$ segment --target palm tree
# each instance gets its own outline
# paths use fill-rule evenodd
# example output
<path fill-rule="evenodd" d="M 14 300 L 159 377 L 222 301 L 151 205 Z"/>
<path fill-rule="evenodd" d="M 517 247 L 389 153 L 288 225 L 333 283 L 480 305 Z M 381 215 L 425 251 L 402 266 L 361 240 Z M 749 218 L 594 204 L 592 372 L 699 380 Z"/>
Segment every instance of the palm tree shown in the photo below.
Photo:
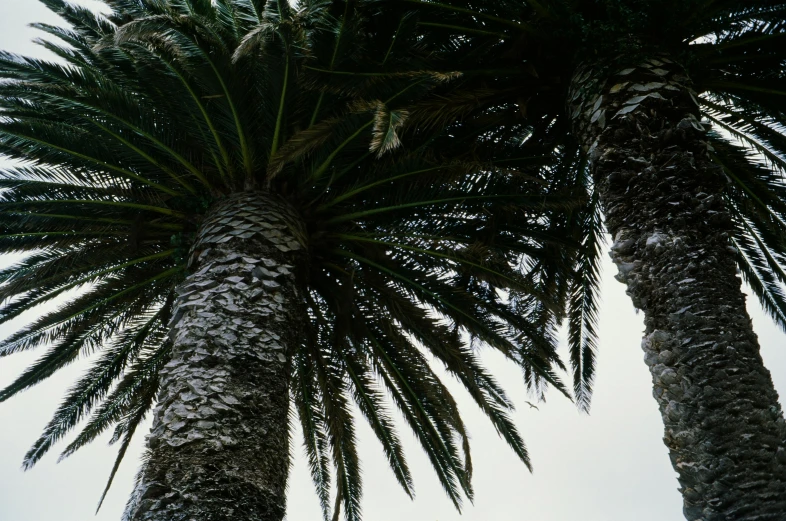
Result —
<path fill-rule="evenodd" d="M 585 237 L 583 254 L 574 258 L 576 274 L 567 291 L 555 292 L 569 317 L 572 360 L 579 403 L 587 407 L 592 382 L 599 240 L 603 224 L 613 238 L 612 256 L 635 307 L 644 311 L 646 328 L 642 345 L 665 426 L 665 441 L 681 485 L 688 520 L 782 519 L 786 512 L 786 423 L 745 307 L 738 270 L 773 318 L 786 328 L 786 240 L 786 131 L 786 3 L 774 0 L 688 0 L 657 2 L 646 0 L 543 0 L 480 2 L 465 0 L 368 0 L 381 36 L 395 37 L 398 47 L 409 46 L 411 56 L 431 69 L 461 73 L 463 78 L 442 88 L 433 99 L 418 101 L 406 125 L 433 124 L 475 133 L 481 140 L 514 138 L 554 148 L 564 167 L 550 170 L 553 184 L 564 184 L 567 169 L 588 173 L 582 184 L 590 204 L 568 222 Z M 380 78 L 393 71 L 392 67 L 379 67 Z"/>
<path fill-rule="evenodd" d="M 421 444 L 447 494 L 458 507 L 464 494 L 471 498 L 469 441 L 454 399 L 427 363 L 432 357 L 458 378 L 521 460 L 529 466 L 527 451 L 507 412 L 512 406 L 465 338 L 493 347 L 522 367 L 532 386 L 561 385 L 551 369 L 561 366 L 550 340 L 549 305 L 540 280 L 565 271 L 565 256 L 553 253 L 573 244 L 554 216 L 574 204 L 536 176 L 541 154 L 495 143 L 493 155 L 507 154 L 503 168 L 490 163 L 483 144 L 457 139 L 439 127 L 417 129 L 406 148 L 399 131 L 409 114 L 404 109 L 455 76 L 421 70 L 380 83 L 357 75 L 322 84 L 320 74 L 366 60 L 399 60 L 396 48 L 368 58 L 369 24 L 348 2 L 301 1 L 297 9 L 277 0 L 106 0 L 112 14 L 101 16 L 58 0 L 43 1 L 71 27 L 37 26 L 56 39 L 41 43 L 61 59 L 55 62 L 0 54 L 0 152 L 18 162 L 0 175 L 0 252 L 23 252 L 23 259 L 0 272 L 3 323 L 36 309 L 37 318 L 1 343 L 0 355 L 47 346 L 43 356 L 0 394 L 2 402 L 83 356 L 95 353 L 95 362 L 70 391 L 23 462 L 28 469 L 83 419 L 83 429 L 62 453 L 66 457 L 112 427 L 120 448 L 107 488 L 141 420 L 156 405 L 145 460 L 127 510 L 129 520 L 281 520 L 289 460 L 288 411 L 292 398 L 303 432 L 312 475 L 327 518 L 332 482 L 336 482 L 336 512 L 359 520 L 361 487 L 352 402 L 371 425 L 401 486 L 412 495 L 412 481 L 385 396 L 392 400 Z"/>

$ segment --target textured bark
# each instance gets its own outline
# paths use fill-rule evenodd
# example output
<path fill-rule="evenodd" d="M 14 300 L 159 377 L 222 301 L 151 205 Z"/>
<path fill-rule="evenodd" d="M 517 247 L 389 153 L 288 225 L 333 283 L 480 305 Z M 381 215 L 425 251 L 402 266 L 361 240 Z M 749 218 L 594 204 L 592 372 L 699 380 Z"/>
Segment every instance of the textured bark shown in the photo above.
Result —
<path fill-rule="evenodd" d="M 288 404 L 289 356 L 302 331 L 303 305 L 296 278 L 305 255 L 304 241 L 297 216 L 282 201 L 252 191 L 222 200 L 208 213 L 198 235 L 191 260 L 191 274 L 181 285 L 171 325 L 174 345 L 171 361 L 161 371 L 161 388 L 151 433 L 147 439 L 148 453 L 125 518 L 134 521 L 281 521 L 285 512 L 285 490 L 289 461 L 288 436 Z"/>
<path fill-rule="evenodd" d="M 570 95 L 574 126 L 584 145 L 605 212 L 607 228 L 613 237 L 612 256 L 634 305 L 644 311 L 646 331 L 642 345 L 665 426 L 664 440 L 681 484 L 686 519 L 693 521 L 786 520 L 786 425 L 771 378 L 760 357 L 758 342 L 747 314 L 729 238 L 733 226 L 721 194 L 727 180 L 722 170 L 710 161 L 691 83 L 682 68 L 664 56 L 621 71 L 588 66 L 575 75 Z"/>

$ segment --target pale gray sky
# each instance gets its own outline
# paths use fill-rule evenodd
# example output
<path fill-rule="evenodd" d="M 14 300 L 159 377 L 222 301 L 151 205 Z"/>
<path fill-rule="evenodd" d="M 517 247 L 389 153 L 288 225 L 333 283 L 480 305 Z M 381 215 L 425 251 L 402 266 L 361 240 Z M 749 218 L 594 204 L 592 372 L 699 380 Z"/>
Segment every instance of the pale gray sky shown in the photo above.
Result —
<path fill-rule="evenodd" d="M 463 408 L 472 438 L 476 500 L 459 516 L 444 495 L 425 457 L 404 425 L 400 426 L 415 480 L 417 499 L 411 502 L 399 488 L 370 429 L 360 420 L 360 448 L 365 486 L 363 509 L 367 521 L 574 521 L 683 521 L 677 482 L 662 441 L 662 426 L 639 344 L 643 327 L 641 315 L 635 314 L 621 284 L 611 278 L 616 269 L 606 259 L 603 277 L 599 364 L 592 414 L 580 415 L 568 401 L 552 392 L 547 404 L 538 404 L 539 410 L 531 409 L 519 372 L 492 353 L 484 359 L 519 406 L 514 416 L 528 445 L 535 469 L 532 475 L 520 464 L 456 383 L 447 381 Z M 85 368 L 78 363 L 45 382 L 0 406 L 0 521 L 118 521 L 131 490 L 146 427 L 129 451 L 101 512 L 94 517 L 95 507 L 115 457 L 114 448 L 106 446 L 108 436 L 57 465 L 57 448 L 31 471 L 20 471 L 23 455 L 43 428 L 67 387 Z M 35 21 L 56 21 L 36 0 L 0 0 L 0 49 L 26 54 L 42 54 L 30 41 L 37 34 L 26 25 Z M 321 517 L 305 463 L 299 433 L 293 443 L 295 458 L 289 486 L 288 521 L 319 521 Z M 750 308 L 766 362 L 782 397 L 786 392 L 786 351 L 781 334 L 753 301 Z M 6 385 L 40 354 L 26 353 L 0 360 L 0 386 Z"/>

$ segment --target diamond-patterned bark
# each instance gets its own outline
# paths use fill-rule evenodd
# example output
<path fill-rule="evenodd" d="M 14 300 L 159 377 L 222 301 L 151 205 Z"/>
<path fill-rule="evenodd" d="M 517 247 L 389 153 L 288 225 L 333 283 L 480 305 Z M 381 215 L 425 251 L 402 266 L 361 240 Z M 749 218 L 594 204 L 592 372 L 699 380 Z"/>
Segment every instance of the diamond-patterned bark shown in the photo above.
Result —
<path fill-rule="evenodd" d="M 174 345 L 171 361 L 161 370 L 161 389 L 148 445 L 147 458 L 126 516 L 133 521 L 281 521 L 285 512 L 285 488 L 288 470 L 288 381 L 290 355 L 302 331 L 303 305 L 297 279 L 305 254 L 304 236 L 296 214 L 281 200 L 259 193 L 246 193 L 222 200 L 211 210 L 202 225 L 191 258 L 191 273 L 180 287 L 171 326 Z"/>

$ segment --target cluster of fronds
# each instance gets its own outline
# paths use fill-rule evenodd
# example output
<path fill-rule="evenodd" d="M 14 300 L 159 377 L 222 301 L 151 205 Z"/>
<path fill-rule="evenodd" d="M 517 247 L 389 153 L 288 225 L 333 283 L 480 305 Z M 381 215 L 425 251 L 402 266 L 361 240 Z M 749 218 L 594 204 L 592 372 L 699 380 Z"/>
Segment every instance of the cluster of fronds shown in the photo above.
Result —
<path fill-rule="evenodd" d="M 692 81 L 704 122 L 712 127 L 707 137 L 715 161 L 722 166 L 730 180 L 725 196 L 737 226 L 729 245 L 736 249 L 739 268 L 766 309 L 781 326 L 786 328 L 786 302 L 782 286 L 786 282 L 785 201 L 786 141 L 786 2 L 774 0 L 685 0 L 664 2 L 647 0 L 544 0 L 481 2 L 466 0 L 367 0 L 363 3 L 376 14 L 381 34 L 395 33 L 401 47 L 406 39 L 417 67 L 461 74 L 461 78 L 441 88 L 437 95 L 419 102 L 410 116 L 432 126 L 484 127 L 480 138 L 541 144 L 555 166 L 545 176 L 552 188 L 569 184 L 585 191 L 587 205 L 568 214 L 569 236 L 582 238 L 582 247 L 571 258 L 573 275 L 559 291 L 550 291 L 568 318 L 568 338 L 577 404 L 588 408 L 594 371 L 599 266 L 603 228 L 592 180 L 583 175 L 579 153 L 565 153 L 573 139 L 566 95 L 575 67 L 585 61 L 616 63 L 667 54 L 682 63 Z"/>
<path fill-rule="evenodd" d="M 294 358 L 292 388 L 313 476 L 327 517 L 332 481 L 347 519 L 358 520 L 361 484 L 351 402 L 355 403 L 381 441 L 397 479 L 410 495 L 413 484 L 388 405 L 391 399 L 421 443 L 448 495 L 458 508 L 463 494 L 472 497 L 469 440 L 455 401 L 428 363 L 432 357 L 458 379 L 524 464 L 530 465 L 525 446 L 509 416 L 512 404 L 469 346 L 468 337 L 498 350 L 523 369 L 532 385 L 551 384 L 567 394 L 553 371 L 560 367 L 552 328 L 560 311 L 549 292 L 547 278 L 564 287 L 574 243 L 557 217 L 580 204 L 569 181 L 557 190 L 541 177 L 547 170 L 542 146 L 528 147 L 512 136 L 491 138 L 482 126 L 453 128 L 428 113 L 433 90 L 458 79 L 457 74 L 414 67 L 409 47 L 400 48 L 396 34 L 383 35 L 351 2 L 301 1 L 296 10 L 283 0 L 107 0 L 111 13 L 105 16 L 56 0 L 44 0 L 70 27 L 37 26 L 56 39 L 40 43 L 59 57 L 55 62 L 0 54 L 0 152 L 18 162 L 0 175 L 0 252 L 24 252 L 24 259 L 0 272 L 3 323 L 32 310 L 47 310 L 0 345 L 0 356 L 44 346 L 46 353 L 0 394 L 4 401 L 85 355 L 96 353 L 96 361 L 71 390 L 24 461 L 29 468 L 71 429 L 86 421 L 76 440 L 65 449 L 64 457 L 111 428 L 120 446 L 118 465 L 134 432 L 154 402 L 158 386 L 157 374 L 169 351 L 168 323 L 175 289 L 188 273 L 187 260 L 200 218 L 215 200 L 240 190 L 267 190 L 288 199 L 301 213 L 309 232 L 308 310 L 312 325 Z"/>

